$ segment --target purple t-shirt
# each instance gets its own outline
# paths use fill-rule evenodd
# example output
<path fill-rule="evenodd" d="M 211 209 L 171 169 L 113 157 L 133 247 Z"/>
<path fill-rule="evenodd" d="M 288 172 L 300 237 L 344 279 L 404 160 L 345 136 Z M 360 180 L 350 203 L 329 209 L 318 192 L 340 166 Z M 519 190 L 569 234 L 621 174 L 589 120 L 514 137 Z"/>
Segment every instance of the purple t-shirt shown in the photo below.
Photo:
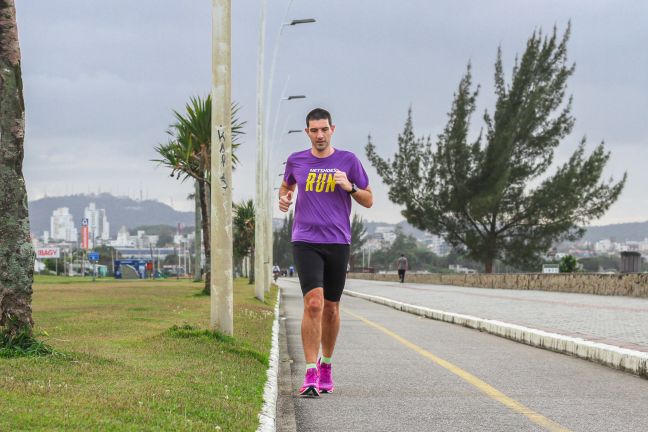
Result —
<path fill-rule="evenodd" d="M 335 184 L 333 178 L 336 170 L 345 172 L 349 181 L 362 189 L 366 189 L 368 185 L 368 177 L 360 161 L 352 152 L 336 149 L 329 157 L 321 158 L 313 156 L 310 149 L 291 154 L 287 160 L 284 176 L 285 182 L 289 185 L 297 184 L 298 193 L 295 206 L 295 215 L 292 232 L 292 242 L 301 241 L 310 243 L 351 244 L 350 214 L 352 202 L 350 194 Z"/>

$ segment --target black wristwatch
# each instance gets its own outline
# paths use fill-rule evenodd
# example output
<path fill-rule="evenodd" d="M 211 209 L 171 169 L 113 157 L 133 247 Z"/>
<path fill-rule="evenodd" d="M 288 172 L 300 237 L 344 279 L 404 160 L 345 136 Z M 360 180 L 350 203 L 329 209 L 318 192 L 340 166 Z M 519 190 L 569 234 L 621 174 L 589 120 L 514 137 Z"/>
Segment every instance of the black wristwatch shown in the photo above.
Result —
<path fill-rule="evenodd" d="M 357 190 L 356 185 L 352 183 L 352 189 L 349 191 L 348 192 L 349 194 L 353 194 L 357 192 Z"/>

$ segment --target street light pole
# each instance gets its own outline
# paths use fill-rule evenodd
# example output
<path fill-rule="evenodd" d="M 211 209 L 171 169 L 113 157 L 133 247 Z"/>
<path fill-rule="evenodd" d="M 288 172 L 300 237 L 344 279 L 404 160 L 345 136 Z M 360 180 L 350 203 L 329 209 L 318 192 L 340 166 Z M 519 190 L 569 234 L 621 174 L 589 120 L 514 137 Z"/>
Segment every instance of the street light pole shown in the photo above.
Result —
<path fill-rule="evenodd" d="M 265 114 L 263 110 L 263 73 L 264 69 L 262 53 L 265 33 L 265 0 L 262 0 L 259 52 L 257 110 L 258 115 L 263 121 L 257 119 L 257 171 L 255 225 L 255 296 L 261 299 L 261 290 L 268 291 L 270 286 L 272 250 L 272 205 L 273 201 L 272 186 L 269 179 L 268 146 L 268 130 L 262 126 L 269 123 L 270 116 L 267 102 Z M 281 34 L 284 27 L 316 22 L 313 18 L 292 20 L 291 22 L 285 22 L 293 1 L 290 0 L 287 6 L 284 21 L 281 25 L 275 41 L 270 70 L 270 75 L 268 88 L 269 96 L 268 100 L 272 101 L 274 74 Z"/>
<path fill-rule="evenodd" d="M 210 237 L 211 245 L 211 309 L 210 326 L 228 336 L 233 336 L 233 293 L 232 218 L 232 195 L 231 108 L 231 0 L 212 0 L 212 107 L 211 130 L 211 211 L 210 229 L 212 233 Z"/>
<path fill-rule="evenodd" d="M 266 0 L 261 0 L 261 13 L 260 17 L 257 80 L 257 150 L 256 173 L 256 184 L 255 227 L 254 269 L 255 277 L 255 297 L 264 302 L 265 282 L 266 282 L 264 264 L 266 243 L 263 241 L 264 237 L 263 223 L 264 219 L 264 195 L 266 179 L 264 175 L 265 169 L 264 120 L 263 107 L 264 102 L 263 98 L 264 92 L 264 60 L 265 20 Z"/>
<path fill-rule="evenodd" d="M 266 216 L 264 219 L 266 224 L 265 231 L 267 264 L 266 271 L 267 279 L 266 288 L 266 292 L 269 292 L 271 284 L 271 276 L 274 257 L 273 256 L 273 228 L 272 224 L 273 202 L 272 189 L 273 185 L 270 179 L 269 170 L 270 162 L 269 151 L 266 160 L 266 188 L 265 192 L 266 200 L 266 206 L 265 210 Z"/>

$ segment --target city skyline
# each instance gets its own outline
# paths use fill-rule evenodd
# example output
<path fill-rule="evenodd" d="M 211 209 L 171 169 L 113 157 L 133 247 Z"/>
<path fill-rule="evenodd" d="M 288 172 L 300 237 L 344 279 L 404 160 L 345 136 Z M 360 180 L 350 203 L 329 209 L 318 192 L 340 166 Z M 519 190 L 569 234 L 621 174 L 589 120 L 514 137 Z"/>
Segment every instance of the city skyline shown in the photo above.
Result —
<path fill-rule="evenodd" d="M 84 210 L 84 218 L 87 218 L 90 232 L 99 232 L 102 225 L 106 230 L 103 235 L 98 236 L 89 242 L 90 250 L 99 245 L 110 246 L 131 258 L 150 255 L 152 248 L 165 248 L 165 257 L 169 252 L 169 239 L 175 245 L 185 245 L 185 250 L 189 250 L 194 237 L 193 229 L 183 233 L 178 231 L 163 244 L 159 244 L 160 235 L 150 234 L 140 228 L 133 236 L 125 225 L 121 227 L 114 238 L 110 236 L 107 229 L 106 209 L 97 209 L 95 203 L 90 202 Z M 648 252 L 648 236 L 640 239 L 618 241 L 612 236 L 595 241 L 589 241 L 584 239 L 554 245 L 545 256 L 559 259 L 567 255 L 571 255 L 577 258 L 606 257 L 615 257 L 626 251 L 632 251 L 644 254 Z M 53 210 L 51 218 L 51 235 L 46 230 L 41 238 L 38 234 L 32 239 L 35 247 L 57 247 L 62 246 L 68 249 L 80 245 L 79 236 L 81 224 L 77 224 L 66 206 Z M 396 225 L 377 225 L 371 233 L 367 232 L 363 248 L 363 261 L 365 251 L 371 256 L 372 252 L 388 249 L 397 238 L 399 230 Z M 442 237 L 423 232 L 413 236 L 420 245 L 440 257 L 446 256 L 453 250 Z M 102 216 L 102 222 L 98 223 L 98 215 Z"/>

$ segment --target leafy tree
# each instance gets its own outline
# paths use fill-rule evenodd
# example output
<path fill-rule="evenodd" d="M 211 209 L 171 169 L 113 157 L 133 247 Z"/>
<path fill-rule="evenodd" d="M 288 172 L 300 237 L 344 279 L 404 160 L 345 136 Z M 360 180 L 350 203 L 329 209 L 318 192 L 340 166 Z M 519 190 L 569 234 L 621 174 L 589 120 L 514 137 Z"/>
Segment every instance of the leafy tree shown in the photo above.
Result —
<path fill-rule="evenodd" d="M 149 235 L 158 235 L 157 247 L 163 247 L 170 244 L 173 244 L 173 240 L 177 229 L 175 226 L 161 224 L 159 225 L 146 225 L 138 226 L 129 230 L 131 235 L 136 235 L 138 231 L 145 231 Z M 187 229 L 191 229 L 188 226 Z"/>
<path fill-rule="evenodd" d="M 566 255 L 560 260 L 559 267 L 559 273 L 572 273 L 578 271 L 578 261 L 574 256 L 570 255 Z"/>
<path fill-rule="evenodd" d="M 291 236 L 294 219 L 293 211 L 291 210 L 284 218 L 282 227 L 274 231 L 273 240 L 273 256 L 274 260 L 282 269 L 292 265 L 293 261 L 292 251 Z"/>
<path fill-rule="evenodd" d="M 168 255 L 164 257 L 162 261 L 162 265 L 168 265 L 177 266 L 178 264 L 179 259 L 178 254 L 174 252 L 174 253 Z"/>
<path fill-rule="evenodd" d="M 409 267 L 412 269 L 418 268 L 418 261 L 415 256 L 415 251 L 419 249 L 416 239 L 410 235 L 405 235 L 400 227 L 396 227 L 396 239 L 388 246 L 372 253 L 371 260 L 371 267 L 387 270 L 391 270 L 395 269 L 396 261 L 400 256 L 401 252 L 407 255 Z"/>
<path fill-rule="evenodd" d="M 34 264 L 35 256 L 31 242 L 26 190 L 22 170 L 24 150 L 25 119 L 21 67 L 21 56 L 19 44 L 14 0 L 2 0 L 0 4 L 0 180 L 0 345 L 12 345 L 12 341 L 19 337 L 26 338 L 31 342 L 33 322 L 31 305 Z"/>
<path fill-rule="evenodd" d="M 171 169 L 171 176 L 184 180 L 191 177 L 198 182 L 200 206 L 201 210 L 203 241 L 206 260 L 206 276 L 203 294 L 210 295 L 210 247 L 209 234 L 210 220 L 209 216 L 211 157 L 211 94 L 204 99 L 197 97 L 192 97 L 186 107 L 186 114 L 181 114 L 174 110 L 175 121 L 167 132 L 171 137 L 167 144 L 160 145 L 154 148 L 161 158 L 152 160 Z M 235 152 L 240 145 L 239 138 L 243 133 L 243 127 L 246 122 L 241 121 L 238 116 L 239 106 L 233 102 L 231 111 L 232 149 L 232 159 L 233 169 L 239 164 Z"/>
<path fill-rule="evenodd" d="M 353 269 L 355 268 L 355 263 L 358 257 L 362 253 L 362 249 L 367 240 L 366 236 L 367 232 L 364 222 L 363 218 L 354 213 L 352 220 L 351 227 L 350 263 L 350 267 Z"/>
<path fill-rule="evenodd" d="M 157 247 L 164 247 L 173 244 L 174 237 L 172 233 L 166 232 L 161 232 L 158 237 Z"/>
<path fill-rule="evenodd" d="M 458 264 L 468 268 L 477 269 L 479 264 L 453 250 L 448 255 L 442 256 L 438 256 L 426 247 L 420 244 L 413 236 L 405 234 L 400 227 L 396 227 L 396 239 L 390 244 L 376 251 L 372 252 L 371 259 L 371 266 L 379 270 L 385 270 L 387 271 L 396 269 L 396 261 L 402 252 L 408 259 L 408 263 L 411 270 L 422 271 L 427 271 L 439 273 L 446 273 L 450 272 L 449 265 L 454 264 Z"/>
<path fill-rule="evenodd" d="M 619 256 L 614 256 L 603 255 L 591 257 L 581 258 L 578 261 L 584 271 L 591 272 L 597 272 L 607 270 L 607 271 L 611 270 L 618 271 L 620 270 L 620 261 Z"/>
<path fill-rule="evenodd" d="M 48 259 L 43 259 L 42 262 L 44 265 L 47 272 L 47 273 L 56 274 L 57 266 L 57 260 L 54 258 L 46 258 Z"/>
<path fill-rule="evenodd" d="M 99 259 L 98 264 L 102 265 L 106 265 L 111 275 L 114 266 L 113 259 L 119 259 L 120 255 L 118 251 L 112 247 L 107 245 L 100 245 L 102 246 L 95 247 L 94 251 L 99 253 Z M 59 271 L 62 271 L 60 263 L 59 264 Z"/>
<path fill-rule="evenodd" d="M 254 261 L 255 239 L 255 207 L 252 199 L 234 205 L 233 230 L 233 244 L 234 260 L 240 263 L 245 256 L 250 256 L 249 284 L 254 283 Z"/>
<path fill-rule="evenodd" d="M 554 150 L 573 128 L 574 119 L 571 115 L 571 98 L 564 104 L 566 84 L 575 67 L 567 62 L 567 47 L 570 31 L 569 26 L 560 40 L 555 28 L 551 36 L 543 36 L 541 31 L 533 33 L 520 60 L 513 66 L 511 83 L 506 85 L 500 49 L 495 64 L 495 84 L 496 102 L 493 116 L 487 111 L 484 116 L 485 129 L 471 142 L 468 136 L 471 116 L 475 109 L 477 91 L 473 91 L 470 64 L 459 84 L 444 132 L 439 135 L 434 150 L 430 138 L 415 138 L 410 108 L 403 133 L 398 137 L 398 150 L 393 160 L 384 160 L 378 155 L 370 137 L 366 149 L 367 156 L 389 188 L 389 200 L 405 206 L 402 214 L 414 226 L 442 236 L 454 247 L 465 250 L 468 257 L 484 264 L 486 273 L 492 272 L 495 259 L 518 268 L 539 264 L 541 255 L 555 242 L 580 238 L 588 222 L 601 216 L 620 195 L 626 180 L 626 173 L 618 183 L 600 181 L 602 172 L 609 158 L 602 143 L 586 157 L 584 137 L 571 157 L 550 176 L 545 175 L 553 160 Z"/>

